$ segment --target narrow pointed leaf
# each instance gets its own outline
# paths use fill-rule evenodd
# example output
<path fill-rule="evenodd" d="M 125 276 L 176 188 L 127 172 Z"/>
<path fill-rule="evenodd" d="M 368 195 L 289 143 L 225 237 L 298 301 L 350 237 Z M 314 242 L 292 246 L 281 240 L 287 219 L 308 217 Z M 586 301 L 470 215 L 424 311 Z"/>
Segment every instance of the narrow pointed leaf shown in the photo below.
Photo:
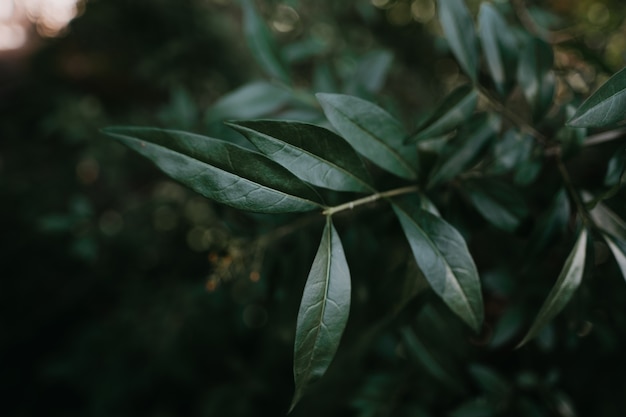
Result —
<path fill-rule="evenodd" d="M 498 116 L 484 114 L 473 120 L 471 124 L 466 130 L 459 132 L 458 137 L 449 144 L 441 156 L 437 164 L 431 173 L 428 183 L 429 188 L 451 179 L 462 172 L 472 164 L 480 154 L 487 144 L 499 130 L 500 120 Z"/>
<path fill-rule="evenodd" d="M 323 234 L 321 242 L 306 283 L 298 315 L 294 353 L 294 368 L 295 392 L 291 407 L 292 410 L 308 387 L 323 376 L 335 355 L 337 349 L 349 315 L 351 286 L 350 281 L 350 274 L 340 239 L 332 223 L 331 218 L 327 216 L 327 221 Z"/>
<path fill-rule="evenodd" d="M 451 131 L 467 120 L 468 120 L 476 107 L 478 95 L 476 90 L 471 86 L 463 86 L 450 93 L 418 130 L 417 134 L 411 137 L 408 142 L 415 142 L 426 139 L 440 136 Z"/>
<path fill-rule="evenodd" d="M 351 146 L 335 133 L 321 127 L 306 123 L 264 120 L 258 121 L 245 121 L 229 123 L 229 125 L 244 135 L 266 156 L 285 167 L 301 179 L 314 185 L 340 191 L 368 192 L 373 190 L 368 173 L 361 159 Z"/>
<path fill-rule="evenodd" d="M 609 126 L 626 119 L 626 68 L 623 68 L 608 80 L 579 107 L 573 116 L 568 122 L 568 125 L 575 127 L 598 127 Z"/>
<path fill-rule="evenodd" d="M 439 17 L 443 30 L 452 51 L 460 65 L 474 83 L 477 79 L 478 53 L 478 44 L 473 19 L 463 0 L 438 0 L 437 4 L 438 6 Z"/>
<path fill-rule="evenodd" d="M 479 27 L 479 33 L 483 51 L 489 72 L 499 93 L 503 96 L 507 93 L 506 88 L 508 80 L 512 78 L 510 71 L 513 61 L 511 52 L 514 48 L 515 43 L 512 35 L 509 30 L 509 26 L 504 18 L 496 8 L 491 3 L 482 3 L 480 9 L 478 17 Z"/>
<path fill-rule="evenodd" d="M 525 97 L 532 109 L 534 120 L 539 121 L 545 116 L 552 105 L 556 84 L 556 79 L 552 70 L 554 57 L 553 49 L 550 45 L 538 38 L 530 38 L 522 49 L 520 53 L 517 77 Z"/>
<path fill-rule="evenodd" d="M 313 189 L 286 169 L 262 155 L 221 140 L 185 132 L 152 128 L 122 127 L 104 128 L 104 132 L 152 161 L 166 174 L 206 197 L 239 209 L 267 213 L 274 213 L 308 211 L 320 208 L 319 197 Z"/>
<path fill-rule="evenodd" d="M 435 293 L 443 299 L 450 309 L 476 331 L 481 328 L 484 314 L 480 281 L 476 267 L 463 238 L 458 231 L 442 219 L 420 208 L 403 204 L 393 204 L 394 211 L 399 220 L 417 263 Z"/>
<path fill-rule="evenodd" d="M 205 116 L 207 123 L 211 123 L 228 119 L 247 119 L 267 116 L 278 110 L 286 104 L 290 99 L 290 93 L 287 91 L 267 82 L 258 81 L 250 83 L 238 88 L 222 97 L 212 106 L 208 109 Z"/>
<path fill-rule="evenodd" d="M 266 72 L 269 76 L 286 83 L 290 83 L 290 78 L 289 73 L 270 31 L 265 22 L 258 13 L 252 0 L 242 0 L 243 12 L 243 22 L 244 32 L 250 49 L 259 64 Z"/>
<path fill-rule="evenodd" d="M 511 232 L 515 232 L 528 214 L 527 204 L 516 189 L 511 187 L 506 183 L 492 179 L 481 179 L 479 180 L 472 180 L 464 182 L 463 191 L 466 192 L 471 202 L 478 211 L 488 222 L 505 231 Z"/>
<path fill-rule="evenodd" d="M 594 208 L 589 212 L 594 222 L 601 230 L 603 236 L 617 263 L 624 278 L 626 279 L 626 223 L 611 210 L 602 203 L 597 203 Z M 591 199 L 592 195 L 583 195 L 586 200 Z"/>
<path fill-rule="evenodd" d="M 345 91 L 349 94 L 358 94 L 363 91 L 372 94 L 377 93 L 384 85 L 393 60 L 393 54 L 387 50 L 376 50 L 368 53 L 361 59 L 354 74 L 347 80 L 348 84 Z"/>
<path fill-rule="evenodd" d="M 575 245 L 567 259 L 555 284 L 539 312 L 533 324 L 523 340 L 516 347 L 520 347 L 536 336 L 567 304 L 582 281 L 585 263 L 587 239 L 587 231 L 583 228 L 580 233 Z"/>
<path fill-rule="evenodd" d="M 403 178 L 416 180 L 417 154 L 415 147 L 403 145 L 407 133 L 401 124 L 387 112 L 374 104 L 362 99 L 348 95 L 320 93 L 316 95 L 322 107 L 327 118 L 340 135 L 358 152 L 380 167 Z"/>

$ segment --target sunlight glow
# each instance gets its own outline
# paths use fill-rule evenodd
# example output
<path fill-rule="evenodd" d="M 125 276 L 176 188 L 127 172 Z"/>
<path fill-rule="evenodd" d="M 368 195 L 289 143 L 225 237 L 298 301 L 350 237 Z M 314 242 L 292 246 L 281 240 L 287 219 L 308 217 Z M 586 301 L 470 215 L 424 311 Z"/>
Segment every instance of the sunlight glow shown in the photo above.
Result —
<path fill-rule="evenodd" d="M 86 0 L 0 0 L 0 50 L 14 50 L 24 47 L 32 34 L 30 29 L 33 25 L 39 35 L 46 37 L 53 37 L 61 35 L 72 19 L 79 15 Z"/>

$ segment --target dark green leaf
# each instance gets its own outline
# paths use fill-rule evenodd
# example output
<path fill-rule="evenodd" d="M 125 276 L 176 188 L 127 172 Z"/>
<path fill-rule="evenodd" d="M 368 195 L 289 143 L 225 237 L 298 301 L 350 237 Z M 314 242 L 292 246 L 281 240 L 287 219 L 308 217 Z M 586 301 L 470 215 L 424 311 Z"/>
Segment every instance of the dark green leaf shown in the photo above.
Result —
<path fill-rule="evenodd" d="M 229 125 L 245 135 L 260 151 L 271 159 L 285 167 L 300 178 L 314 185 L 331 189 L 342 191 L 366 192 L 373 191 L 367 170 L 357 153 L 340 137 L 327 129 L 307 123 L 262 120 L 260 121 L 245 121 L 229 123 Z"/>
<path fill-rule="evenodd" d="M 482 365 L 474 364 L 469 366 L 469 372 L 481 388 L 484 393 L 491 397 L 496 401 L 504 401 L 511 394 L 511 385 L 503 377 L 494 370 Z"/>
<path fill-rule="evenodd" d="M 526 257 L 531 258 L 543 252 L 558 236 L 564 232 L 570 217 L 570 204 L 565 189 L 560 189 L 555 195 L 554 199 L 544 214 L 539 219 L 529 239 L 528 250 Z"/>
<path fill-rule="evenodd" d="M 451 49 L 460 65 L 474 83 L 477 79 L 478 53 L 478 46 L 474 24 L 472 17 L 463 0 L 438 0 L 437 3 L 439 12 L 439 16 L 442 27 Z"/>
<path fill-rule="evenodd" d="M 450 93 L 418 130 L 416 135 L 412 136 L 407 142 L 414 142 L 443 135 L 451 131 L 467 120 L 473 112 L 476 106 L 478 95 L 475 89 L 471 86 L 466 85 L 459 88 Z"/>
<path fill-rule="evenodd" d="M 569 301 L 580 284 L 582 280 L 585 265 L 587 238 L 587 231 L 583 228 L 580 233 L 575 245 L 567 259 L 555 284 L 539 312 L 533 324 L 523 340 L 516 347 L 520 347 L 536 336 L 565 306 Z"/>
<path fill-rule="evenodd" d="M 528 209 L 524 200 L 515 188 L 510 187 L 507 183 L 497 180 L 491 179 L 467 180 L 463 187 L 473 205 L 486 220 L 495 226 L 503 230 L 510 232 L 515 232 L 528 213 Z"/>
<path fill-rule="evenodd" d="M 294 354 L 294 366 L 295 392 L 291 407 L 293 408 L 310 385 L 323 376 L 330 364 L 336 352 L 349 315 L 351 286 L 350 281 L 350 274 L 341 242 L 329 215 L 323 234 L 321 242 L 306 283 L 297 320 L 296 336 Z"/>
<path fill-rule="evenodd" d="M 522 133 L 515 129 L 509 129 L 500 137 L 493 147 L 493 162 L 489 169 L 489 173 L 497 175 L 509 172 L 529 159 L 531 154 L 534 142 L 533 137 L 527 134 Z"/>
<path fill-rule="evenodd" d="M 290 83 L 290 78 L 288 70 L 281 56 L 270 31 L 265 22 L 258 13 L 252 0 L 242 0 L 243 14 L 243 23 L 244 31 L 250 50 L 254 55 L 257 61 L 270 77 L 274 78 L 286 83 Z"/>
<path fill-rule="evenodd" d="M 552 104 L 556 84 L 556 80 L 552 70 L 554 57 L 553 51 L 551 46 L 545 42 L 537 38 L 531 38 L 525 44 L 520 53 L 517 75 L 518 81 L 526 98 L 532 109 L 534 120 L 539 121 L 547 114 Z"/>
<path fill-rule="evenodd" d="M 401 224 L 417 263 L 435 293 L 440 296 L 450 309 L 468 324 L 473 330 L 478 331 L 482 325 L 483 317 L 483 307 L 480 280 L 474 263 L 466 244 L 459 232 L 442 219 L 422 209 L 404 204 L 394 204 L 393 208 Z"/>
<path fill-rule="evenodd" d="M 604 186 L 613 186 L 620 185 L 626 181 L 626 149 L 619 149 L 613 156 L 609 161 L 606 175 L 604 179 Z"/>
<path fill-rule="evenodd" d="M 407 133 L 401 124 L 387 112 L 372 103 L 356 97 L 337 94 L 316 94 L 326 116 L 335 129 L 361 154 L 380 167 L 403 178 L 416 180 L 417 153 L 415 147 L 403 145 L 403 141 L 407 137 Z"/>
<path fill-rule="evenodd" d="M 285 90 L 266 82 L 254 82 L 245 85 L 220 98 L 213 106 L 209 108 L 206 114 L 207 123 L 211 123 L 228 119 L 247 119 L 260 117 L 269 115 L 284 106 L 290 99 L 290 93 Z"/>
<path fill-rule="evenodd" d="M 509 26 L 504 18 L 496 8 L 490 3 L 482 3 L 480 9 L 478 18 L 480 39 L 485 56 L 489 72 L 499 93 L 504 97 L 507 93 L 506 89 L 508 81 L 513 78 L 514 72 L 511 73 L 516 53 L 511 52 L 517 50 L 514 37 L 510 31 Z"/>
<path fill-rule="evenodd" d="M 589 212 L 594 222 L 601 230 L 602 234 L 614 257 L 625 279 L 626 279 L 626 223 L 611 210 L 602 203 L 597 203 L 594 208 Z M 592 197 L 589 195 L 584 195 L 586 200 Z"/>
<path fill-rule="evenodd" d="M 460 132 L 457 138 L 448 144 L 447 148 L 441 156 L 437 164 L 431 174 L 428 183 L 429 188 L 451 179 L 466 169 L 474 162 L 486 145 L 494 136 L 498 132 L 500 125 L 500 120 L 498 116 L 491 114 L 482 114 L 474 119 L 467 129 Z"/>
<path fill-rule="evenodd" d="M 497 412 L 494 405 L 490 404 L 485 398 L 477 398 L 479 399 L 467 401 L 463 404 L 447 415 L 447 417 L 493 417 L 497 415 Z"/>
<path fill-rule="evenodd" d="M 269 213 L 308 211 L 320 208 L 319 197 L 313 189 L 286 169 L 262 155 L 220 140 L 190 133 L 152 128 L 121 127 L 105 128 L 104 133 L 108 134 L 152 161 L 166 174 L 206 197 L 242 210 Z"/>
<path fill-rule="evenodd" d="M 626 67 L 615 74 L 584 102 L 578 109 L 572 118 L 568 121 L 568 125 L 575 127 L 600 127 L 609 126 L 626 119 Z"/>

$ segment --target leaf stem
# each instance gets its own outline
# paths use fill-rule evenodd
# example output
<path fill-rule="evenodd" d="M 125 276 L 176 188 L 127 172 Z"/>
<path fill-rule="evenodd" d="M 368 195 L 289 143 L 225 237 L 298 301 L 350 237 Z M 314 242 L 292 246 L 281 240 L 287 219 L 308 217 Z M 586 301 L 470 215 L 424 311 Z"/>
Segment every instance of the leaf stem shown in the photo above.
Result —
<path fill-rule="evenodd" d="M 326 208 L 322 214 L 329 216 L 345 210 L 351 210 L 358 206 L 374 202 L 380 199 L 386 198 L 390 198 L 395 196 L 407 194 L 419 191 L 419 186 L 407 186 L 405 187 L 398 188 L 382 192 L 373 194 L 363 198 L 355 200 L 336 206 Z"/>

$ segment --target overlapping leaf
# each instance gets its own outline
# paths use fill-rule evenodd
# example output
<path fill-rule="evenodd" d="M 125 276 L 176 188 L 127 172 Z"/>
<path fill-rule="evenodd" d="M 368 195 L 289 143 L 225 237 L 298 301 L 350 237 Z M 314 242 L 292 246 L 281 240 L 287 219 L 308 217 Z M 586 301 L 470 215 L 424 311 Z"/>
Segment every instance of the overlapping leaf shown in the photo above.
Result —
<path fill-rule="evenodd" d="M 452 51 L 460 65 L 474 83 L 477 79 L 478 57 L 478 44 L 473 19 L 463 0 L 438 0 L 437 4 L 438 6 L 439 17 L 443 30 Z"/>
<path fill-rule="evenodd" d="M 290 80 L 289 72 L 281 56 L 269 29 L 264 21 L 259 15 L 252 0 L 242 0 L 243 12 L 243 23 L 244 31 L 250 50 L 255 56 L 256 60 L 268 75 L 281 81 L 288 83 Z"/>
<path fill-rule="evenodd" d="M 314 185 L 336 190 L 362 192 L 373 191 L 366 168 L 357 153 L 340 137 L 334 133 L 321 127 L 306 123 L 264 120 L 257 121 L 245 121 L 229 123 L 229 125 L 243 134 L 266 156 L 285 167 L 300 178 Z"/>
<path fill-rule="evenodd" d="M 582 281 L 585 264 L 587 240 L 587 231 L 583 228 L 579 234 L 578 238 L 559 275 L 558 279 L 541 308 L 535 320 L 527 334 L 517 346 L 520 347 L 536 336 L 543 328 L 547 324 L 565 307 Z"/>
<path fill-rule="evenodd" d="M 542 40 L 534 37 L 528 40 L 522 49 L 520 53 L 518 64 L 517 78 L 526 99 L 532 108 L 533 114 L 533 118 L 538 121 L 544 117 L 552 105 L 556 84 L 556 79 L 552 70 L 554 57 L 553 51 L 551 46 Z"/>
<path fill-rule="evenodd" d="M 477 103 L 478 95 L 475 89 L 471 86 L 466 85 L 458 88 L 448 95 L 432 114 L 420 127 L 416 134 L 409 138 L 408 142 L 416 142 L 425 139 L 436 137 L 442 135 L 451 131 L 467 120 L 473 112 Z"/>
<path fill-rule="evenodd" d="M 485 179 L 465 181 L 463 188 L 473 205 L 486 220 L 495 226 L 505 231 L 511 232 L 515 232 L 528 214 L 527 206 L 524 200 L 516 190 L 504 182 L 492 179 Z"/>
<path fill-rule="evenodd" d="M 626 67 L 615 74 L 584 102 L 577 110 L 567 124 L 573 127 L 600 127 L 613 125 L 626 119 Z"/>
<path fill-rule="evenodd" d="M 467 168 L 474 162 L 491 138 L 492 139 L 499 129 L 500 123 L 499 116 L 483 114 L 473 120 L 466 130 L 461 131 L 456 139 L 451 142 L 444 151 L 439 161 L 431 173 L 428 183 L 428 187 L 432 187 L 453 178 Z"/>
<path fill-rule="evenodd" d="M 603 237 L 607 243 L 625 279 L 626 279 L 626 223 L 611 210 L 602 203 L 597 203 L 594 208 L 589 212 L 596 226 L 601 229 Z M 585 195 L 585 199 L 591 199 L 591 195 Z"/>
<path fill-rule="evenodd" d="M 478 17 L 480 38 L 488 69 L 498 92 L 503 96 L 507 93 L 507 83 L 516 72 L 511 73 L 515 60 L 515 54 L 517 51 L 514 38 L 505 19 L 495 7 L 489 3 L 482 3 L 480 9 Z"/>
<path fill-rule="evenodd" d="M 348 95 L 319 93 L 317 97 L 328 120 L 344 139 L 350 143 L 354 149 L 380 167 L 403 178 L 410 179 L 416 179 L 417 153 L 415 147 L 403 145 L 403 141 L 407 137 L 407 133 L 401 124 L 387 112 L 374 104 L 362 99 Z"/>
<path fill-rule="evenodd" d="M 340 239 L 332 223 L 331 218 L 327 216 L 327 221 L 323 234 L 321 242 L 306 283 L 298 315 L 294 355 L 294 376 L 296 388 L 291 407 L 293 409 L 308 387 L 323 376 L 330 364 L 336 352 L 349 315 L 351 286 L 348 266 Z"/>
<path fill-rule="evenodd" d="M 151 128 L 121 127 L 106 128 L 104 132 L 151 160 L 166 174 L 204 196 L 239 209 L 267 213 L 297 212 L 313 210 L 321 207 L 317 193 L 308 185 L 286 169 L 263 155 L 217 139 L 184 132 Z"/>
<path fill-rule="evenodd" d="M 478 331 L 482 325 L 483 317 L 483 307 L 481 287 L 476 267 L 463 238 L 459 232 L 441 218 L 417 207 L 403 203 L 393 204 L 394 211 L 399 220 L 417 263 L 435 293 L 442 298 L 449 308 L 469 325 L 473 330 Z"/>

